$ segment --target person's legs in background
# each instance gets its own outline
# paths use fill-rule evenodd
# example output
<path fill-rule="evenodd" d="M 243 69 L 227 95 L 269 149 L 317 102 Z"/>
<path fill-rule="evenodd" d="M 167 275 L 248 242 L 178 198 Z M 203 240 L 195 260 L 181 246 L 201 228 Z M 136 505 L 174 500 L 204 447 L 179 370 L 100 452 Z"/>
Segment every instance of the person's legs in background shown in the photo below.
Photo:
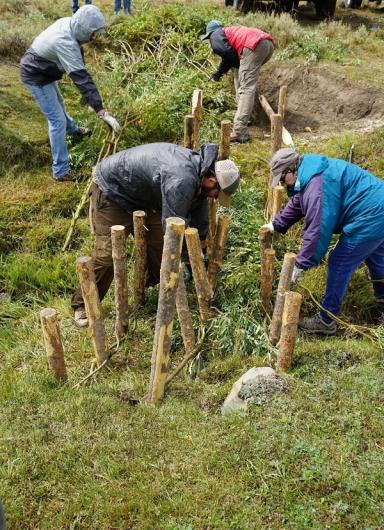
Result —
<path fill-rule="evenodd" d="M 67 119 L 61 103 L 59 100 L 55 82 L 40 86 L 41 85 L 24 84 L 33 96 L 42 111 L 45 115 L 48 121 L 49 136 L 53 161 L 52 167 L 53 177 L 59 180 L 63 176 L 70 172 L 66 139 Z"/>
<path fill-rule="evenodd" d="M 79 8 L 78 0 L 72 0 L 72 13 L 75 14 Z"/>
<path fill-rule="evenodd" d="M 121 0 L 114 0 L 114 13 L 117 14 L 121 9 Z"/>
<path fill-rule="evenodd" d="M 124 9 L 124 13 L 129 14 L 131 14 L 131 0 L 123 0 Z"/>
<path fill-rule="evenodd" d="M 383 242 L 368 256 L 365 262 L 369 270 L 370 276 L 372 282 L 374 294 L 376 298 L 380 303 L 384 303 L 384 242 Z"/>

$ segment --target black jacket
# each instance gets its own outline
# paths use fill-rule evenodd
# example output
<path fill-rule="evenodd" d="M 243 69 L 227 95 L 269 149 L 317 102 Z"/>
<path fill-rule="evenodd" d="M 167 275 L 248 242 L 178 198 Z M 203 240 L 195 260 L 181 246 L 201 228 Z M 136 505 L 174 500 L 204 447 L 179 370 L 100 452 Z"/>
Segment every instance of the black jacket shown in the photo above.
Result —
<path fill-rule="evenodd" d="M 218 80 L 232 68 L 239 68 L 240 62 L 236 50 L 230 45 L 222 27 L 213 32 L 210 36 L 210 42 L 212 50 L 214 53 L 222 57 L 221 62 L 217 70 L 212 77 L 214 80 Z"/>
<path fill-rule="evenodd" d="M 217 145 L 211 144 L 204 144 L 198 152 L 170 143 L 154 143 L 131 148 L 108 157 L 97 165 L 94 180 L 103 193 L 111 200 L 115 202 L 128 212 L 132 213 L 136 210 L 146 210 L 151 209 L 161 212 L 164 227 L 166 218 L 174 216 L 184 219 L 187 225 L 198 228 L 200 238 L 204 239 L 208 232 L 208 200 L 201 195 L 201 184 L 202 178 L 214 170 L 214 163 L 217 159 L 218 149 Z"/>

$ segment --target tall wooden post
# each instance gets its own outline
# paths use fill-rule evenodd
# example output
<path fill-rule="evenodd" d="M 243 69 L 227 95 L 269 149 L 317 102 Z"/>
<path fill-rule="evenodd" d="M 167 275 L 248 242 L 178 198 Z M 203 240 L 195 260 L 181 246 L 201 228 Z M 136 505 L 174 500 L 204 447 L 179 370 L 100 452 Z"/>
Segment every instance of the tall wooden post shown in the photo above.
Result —
<path fill-rule="evenodd" d="M 283 186 L 279 185 L 273 188 L 272 189 L 272 209 L 271 213 L 272 215 L 272 219 L 274 219 L 276 215 L 281 209 L 283 200 L 284 188 Z"/>
<path fill-rule="evenodd" d="M 86 311 L 88 317 L 91 339 L 95 353 L 97 364 L 99 367 L 108 357 L 108 347 L 104 324 L 103 315 L 94 273 L 93 262 L 91 257 L 86 256 L 76 259 L 76 268 L 80 279 L 80 283 Z"/>
<path fill-rule="evenodd" d="M 126 242 L 125 229 L 124 225 L 115 225 L 111 227 L 112 254 L 114 270 L 115 296 L 116 317 L 115 328 L 116 336 L 120 338 L 124 336 L 127 331 L 129 318 L 128 300 L 127 269 L 125 243 Z"/>
<path fill-rule="evenodd" d="M 198 150 L 200 146 L 200 128 L 202 113 L 202 95 L 203 93 L 201 89 L 196 89 L 193 91 L 192 102 L 192 114 L 194 118 L 193 129 L 193 149 Z"/>
<path fill-rule="evenodd" d="M 222 120 L 221 123 L 220 140 L 219 149 L 218 160 L 224 160 L 229 158 L 230 152 L 230 137 L 232 128 L 232 124 L 230 120 Z"/>
<path fill-rule="evenodd" d="M 40 318 L 43 334 L 49 368 L 52 372 L 56 380 L 61 381 L 67 381 L 67 375 L 64 357 L 64 351 L 62 343 L 57 311 L 51 308 L 47 308 L 40 311 Z"/>
<path fill-rule="evenodd" d="M 273 236 L 272 232 L 269 231 L 268 228 L 264 228 L 262 227 L 259 231 L 259 238 L 260 256 L 260 260 L 261 264 L 264 261 L 265 251 L 270 248 L 272 247 L 272 242 Z"/>
<path fill-rule="evenodd" d="M 287 96 L 288 88 L 285 84 L 280 87 L 279 94 L 278 109 L 278 113 L 281 117 L 282 123 L 284 125 L 287 100 Z"/>
<path fill-rule="evenodd" d="M 299 316 L 302 298 L 300 293 L 289 291 L 285 293 L 284 308 L 282 320 L 282 324 L 280 341 L 276 367 L 277 370 L 286 371 L 291 366 L 293 359 L 293 355 L 296 341 Z"/>
<path fill-rule="evenodd" d="M 273 276 L 275 260 L 275 250 L 270 248 L 265 250 L 264 257 L 261 263 L 261 280 L 260 293 L 263 307 L 266 313 L 269 313 L 271 309 L 271 301 L 273 282 Z"/>
<path fill-rule="evenodd" d="M 208 263 L 208 278 L 213 294 L 216 286 L 216 280 L 217 274 L 223 263 L 224 251 L 228 235 L 230 220 L 229 216 L 221 215 L 223 216 L 219 216 L 218 221 L 214 244 L 212 259 Z"/>
<path fill-rule="evenodd" d="M 188 301 L 186 288 L 184 278 L 184 263 L 180 268 L 180 274 L 176 298 L 176 307 L 178 315 L 185 352 L 187 354 L 191 353 L 194 349 L 196 344 L 194 331 Z"/>
<path fill-rule="evenodd" d="M 185 225 L 185 221 L 176 217 L 169 217 L 166 221 L 166 227 L 160 276 L 160 285 L 157 314 L 153 347 L 151 367 L 151 377 L 149 387 L 148 398 L 151 403 L 157 404 L 164 396 L 165 383 L 167 378 L 172 336 L 173 321 L 176 304 L 176 296 L 179 278 L 180 259 Z"/>
<path fill-rule="evenodd" d="M 281 148 L 282 138 L 282 120 L 280 114 L 272 114 L 271 119 L 271 147 L 272 155 Z"/>
<path fill-rule="evenodd" d="M 133 289 L 134 303 L 134 307 L 136 308 L 144 303 L 145 299 L 146 272 L 147 266 L 147 246 L 145 222 L 146 214 L 144 211 L 139 210 L 134 212 L 133 213 L 134 237 L 134 254 L 135 258 L 134 265 L 134 279 L 133 281 L 134 285 Z"/>
<path fill-rule="evenodd" d="M 197 228 L 187 228 L 185 232 L 185 237 L 187 245 L 189 258 L 191 264 L 196 292 L 199 306 L 201 322 L 204 323 L 210 318 L 210 304 L 212 297 L 212 290 L 209 283 L 206 269 L 205 267 Z"/>
<path fill-rule="evenodd" d="M 186 115 L 184 119 L 184 147 L 191 149 L 193 149 L 193 141 L 194 123 L 194 119 L 193 115 Z"/>
<path fill-rule="evenodd" d="M 296 258 L 296 254 L 292 253 L 285 253 L 277 290 L 275 304 L 271 323 L 270 336 L 270 342 L 275 346 L 279 340 L 280 336 L 284 303 L 284 298 L 285 294 L 290 288 L 293 270 Z"/>

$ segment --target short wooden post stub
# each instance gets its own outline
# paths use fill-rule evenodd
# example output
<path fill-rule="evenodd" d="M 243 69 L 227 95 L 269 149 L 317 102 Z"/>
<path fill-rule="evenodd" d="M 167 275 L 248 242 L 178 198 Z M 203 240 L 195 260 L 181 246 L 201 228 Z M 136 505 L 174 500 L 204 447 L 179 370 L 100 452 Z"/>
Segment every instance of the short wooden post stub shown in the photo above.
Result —
<path fill-rule="evenodd" d="M 202 101 L 203 91 L 200 89 L 196 89 L 193 91 L 192 102 L 192 114 L 194 118 L 193 129 L 193 149 L 198 150 L 200 146 L 200 129 L 202 114 Z"/>
<path fill-rule="evenodd" d="M 194 116 L 192 115 L 186 115 L 184 119 L 184 147 L 191 149 L 193 149 L 193 143 L 194 121 Z"/>
<path fill-rule="evenodd" d="M 272 156 L 281 148 L 282 138 L 282 128 L 283 128 L 281 116 L 278 114 L 272 114 L 271 119 L 271 146 Z"/>
<path fill-rule="evenodd" d="M 264 258 L 261 264 L 261 281 L 260 292 L 262 303 L 264 310 L 267 314 L 271 311 L 271 301 L 273 282 L 273 278 L 275 259 L 275 250 L 271 248 L 265 249 Z"/>
<path fill-rule="evenodd" d="M 100 366 L 108 357 L 108 346 L 101 306 L 97 286 L 96 284 L 92 258 L 87 256 L 76 259 L 76 268 L 79 276 L 82 293 L 89 324 L 90 335 L 96 358 L 97 365 Z"/>
<path fill-rule="evenodd" d="M 230 154 L 230 137 L 232 129 L 232 124 L 230 120 L 221 120 L 220 140 L 219 149 L 218 160 L 224 160 L 229 158 Z"/>
<path fill-rule="evenodd" d="M 67 374 L 64 357 L 64 349 L 62 343 L 57 311 L 52 308 L 47 308 L 40 311 L 40 318 L 43 334 L 47 357 L 49 367 L 56 380 L 63 382 L 67 380 Z"/>
<path fill-rule="evenodd" d="M 139 210 L 133 212 L 134 236 L 134 272 L 133 287 L 134 307 L 136 308 L 143 304 L 145 300 L 146 271 L 147 269 L 147 246 L 145 222 L 146 214 L 144 211 Z"/>
<path fill-rule="evenodd" d="M 297 330 L 302 297 L 300 293 L 289 291 L 285 293 L 284 300 L 284 307 L 282 321 L 281 333 L 278 353 L 276 367 L 277 370 L 286 371 L 292 365 L 293 357 L 297 334 Z"/>
<path fill-rule="evenodd" d="M 277 290 L 275 304 L 271 323 L 270 334 L 270 341 L 272 345 L 276 345 L 278 343 L 280 336 L 284 303 L 284 298 L 285 294 L 290 288 L 293 270 L 296 258 L 296 253 L 285 253 Z"/>
<path fill-rule="evenodd" d="M 287 100 L 288 87 L 285 85 L 281 85 L 283 86 L 280 86 L 279 94 L 278 109 L 278 113 L 281 117 L 282 123 L 284 125 Z"/>
<path fill-rule="evenodd" d="M 184 278 L 184 272 L 185 266 L 183 263 L 180 267 L 180 275 L 176 298 L 176 307 L 184 346 L 186 355 L 190 353 L 194 350 L 196 342 L 191 315 L 189 309 L 187 294 Z"/>
<path fill-rule="evenodd" d="M 264 228 L 262 227 L 259 231 L 259 236 L 260 258 L 261 264 L 264 260 L 264 256 L 266 249 L 270 248 L 272 247 L 272 243 L 273 235 L 268 228 Z"/>
<path fill-rule="evenodd" d="M 114 225 L 111 229 L 112 254 L 114 270 L 115 296 L 116 319 L 115 324 L 115 330 L 116 336 L 120 338 L 124 336 L 127 331 L 129 318 L 128 297 L 127 274 L 127 269 L 125 243 L 126 242 L 125 227 L 122 225 Z"/>
<path fill-rule="evenodd" d="M 168 373 L 174 313 L 176 308 L 176 297 L 180 272 L 179 272 L 181 252 L 185 227 L 185 221 L 176 217 L 169 217 L 166 221 L 166 228 L 160 274 L 160 283 L 158 305 L 154 339 L 151 366 L 151 377 L 149 387 L 148 398 L 149 402 L 156 404 L 160 402 L 164 396 L 165 385 Z"/>
<path fill-rule="evenodd" d="M 277 186 L 273 188 L 272 189 L 272 219 L 274 219 L 277 213 L 281 210 L 283 199 L 284 191 L 284 187 L 280 185 Z"/>

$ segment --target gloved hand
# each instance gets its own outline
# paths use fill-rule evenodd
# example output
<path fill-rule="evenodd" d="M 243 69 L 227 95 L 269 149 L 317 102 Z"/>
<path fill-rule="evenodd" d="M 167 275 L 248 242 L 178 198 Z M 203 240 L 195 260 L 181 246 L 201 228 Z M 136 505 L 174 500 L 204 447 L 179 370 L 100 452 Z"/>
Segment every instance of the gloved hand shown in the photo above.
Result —
<path fill-rule="evenodd" d="M 265 224 L 260 228 L 265 228 L 269 230 L 272 234 L 274 231 L 274 227 L 272 222 Z"/>
<path fill-rule="evenodd" d="M 292 277 L 292 284 L 296 284 L 304 273 L 304 269 L 301 269 L 295 265 L 293 270 Z"/>
<path fill-rule="evenodd" d="M 112 116 L 104 109 L 103 109 L 98 112 L 98 116 L 106 123 L 108 124 L 115 133 L 119 133 L 121 130 L 121 128 L 117 120 Z"/>

